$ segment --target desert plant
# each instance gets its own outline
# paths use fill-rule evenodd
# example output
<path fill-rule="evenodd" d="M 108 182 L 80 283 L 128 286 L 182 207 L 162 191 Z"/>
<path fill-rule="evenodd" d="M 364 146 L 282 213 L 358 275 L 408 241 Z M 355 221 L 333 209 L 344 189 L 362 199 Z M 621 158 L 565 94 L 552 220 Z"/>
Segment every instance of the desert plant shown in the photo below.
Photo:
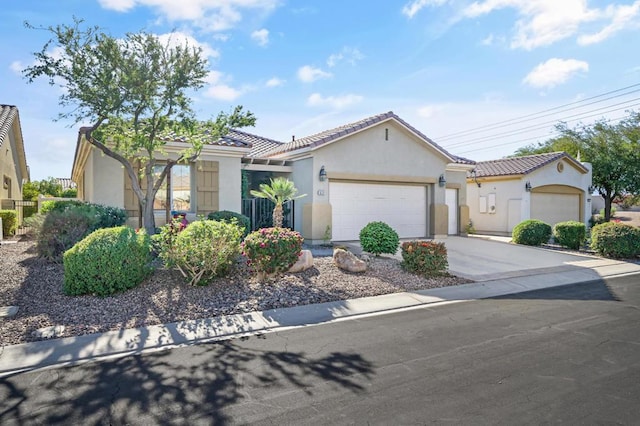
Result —
<path fill-rule="evenodd" d="M 584 223 L 575 221 L 566 221 L 555 224 L 553 228 L 553 236 L 555 241 L 562 246 L 576 250 L 582 246 L 586 240 L 586 227 Z"/>
<path fill-rule="evenodd" d="M 226 210 L 213 212 L 208 214 L 208 219 L 211 220 L 220 221 L 228 223 L 235 223 L 241 227 L 243 231 L 243 238 L 247 236 L 251 229 L 251 225 L 250 218 L 242 214 Z"/>
<path fill-rule="evenodd" d="M 14 235 L 17 229 L 17 214 L 15 210 L 0 210 L 0 217 L 2 220 L 2 230 L 1 230 L 3 237 L 8 237 Z"/>
<path fill-rule="evenodd" d="M 305 196 L 307 194 L 297 195 L 297 190 L 293 182 L 283 177 L 279 177 L 270 180 L 270 184 L 259 184 L 260 191 L 254 190 L 250 191 L 251 195 L 260 198 L 266 198 L 273 202 L 275 205 L 273 212 L 273 226 L 276 228 L 282 227 L 283 219 L 283 204 L 288 201 L 297 199 Z"/>
<path fill-rule="evenodd" d="M 247 236 L 242 244 L 243 250 L 243 254 L 247 257 L 249 265 L 258 273 L 258 279 L 262 282 L 267 276 L 284 272 L 291 268 L 297 261 L 301 252 L 303 240 L 302 236 L 298 232 L 283 228 L 263 228 L 252 233 Z"/>
<path fill-rule="evenodd" d="M 192 223 L 180 232 L 166 225 L 160 233 L 153 237 L 160 256 L 166 267 L 178 269 L 191 285 L 205 285 L 215 278 L 226 275 L 238 257 L 241 251 L 240 243 L 242 231 L 238 225 L 210 220 L 199 220 Z"/>
<path fill-rule="evenodd" d="M 124 225 L 127 217 L 126 212 L 119 208 L 71 200 L 58 200 L 45 202 L 40 215 L 36 215 L 36 219 L 27 222 L 33 226 L 37 241 L 37 249 L 40 256 L 53 261 L 61 261 L 62 254 L 76 243 L 97 229 L 113 227 Z"/>
<path fill-rule="evenodd" d="M 363 250 L 376 255 L 376 256 L 382 253 L 395 254 L 399 245 L 399 237 L 396 231 L 384 222 L 376 221 L 367 224 L 359 233 L 360 244 Z"/>
<path fill-rule="evenodd" d="M 90 211 L 82 209 L 71 209 L 67 211 L 51 211 L 45 215 L 40 229 L 36 231 L 36 248 L 39 256 L 44 258 L 50 261 L 59 262 L 62 258 L 63 253 L 92 232 L 96 222 L 94 213 Z"/>
<path fill-rule="evenodd" d="M 628 225 L 612 222 L 609 222 L 594 226 L 591 231 L 591 248 L 599 254 L 606 257 L 617 258 L 633 258 L 640 255 L 640 228 L 633 227 Z"/>
<path fill-rule="evenodd" d="M 444 243 L 440 243 L 431 241 L 419 241 L 413 241 L 403 242 L 401 246 L 402 256 L 403 260 L 402 265 L 409 272 L 428 277 L 443 275 L 448 268 L 447 251 Z"/>
<path fill-rule="evenodd" d="M 552 235 L 552 229 L 550 225 L 542 221 L 534 219 L 529 219 L 519 223 L 519 224 L 514 227 L 512 234 L 512 239 L 514 243 L 525 245 L 538 246 L 544 243 L 547 243 Z"/>
<path fill-rule="evenodd" d="M 473 223 L 471 219 L 470 218 L 465 228 L 465 232 L 468 234 L 475 234 L 476 232 L 476 230 Z"/>
<path fill-rule="evenodd" d="M 101 296 L 106 296 L 132 288 L 140 284 L 152 271 L 150 264 L 151 259 L 150 242 L 148 235 L 144 232 L 137 233 L 130 227 L 123 227 L 106 228 L 95 231 L 64 253 L 63 259 L 64 269 L 64 280 L 63 284 L 64 292 L 69 295 L 76 295 L 91 294 Z"/>

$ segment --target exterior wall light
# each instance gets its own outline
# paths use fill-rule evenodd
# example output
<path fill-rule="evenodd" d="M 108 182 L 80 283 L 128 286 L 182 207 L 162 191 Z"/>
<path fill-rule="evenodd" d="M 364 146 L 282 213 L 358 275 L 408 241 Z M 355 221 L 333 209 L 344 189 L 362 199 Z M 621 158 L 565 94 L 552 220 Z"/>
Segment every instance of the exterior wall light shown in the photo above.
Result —
<path fill-rule="evenodd" d="M 531 192 L 532 191 L 532 187 L 529 181 L 528 180 L 525 184 L 525 189 L 527 192 Z"/>
<path fill-rule="evenodd" d="M 323 182 L 326 180 L 327 176 L 327 174 L 324 166 L 321 166 L 321 168 L 319 172 L 319 179 L 322 183 Z"/>
<path fill-rule="evenodd" d="M 477 174 L 476 169 L 473 169 L 471 172 L 471 176 L 473 180 L 477 185 L 478 188 L 481 188 L 481 184 L 478 180 L 477 178 Z"/>
<path fill-rule="evenodd" d="M 440 187 L 444 187 L 446 184 L 446 180 L 444 174 L 441 174 L 439 177 L 438 183 Z"/>

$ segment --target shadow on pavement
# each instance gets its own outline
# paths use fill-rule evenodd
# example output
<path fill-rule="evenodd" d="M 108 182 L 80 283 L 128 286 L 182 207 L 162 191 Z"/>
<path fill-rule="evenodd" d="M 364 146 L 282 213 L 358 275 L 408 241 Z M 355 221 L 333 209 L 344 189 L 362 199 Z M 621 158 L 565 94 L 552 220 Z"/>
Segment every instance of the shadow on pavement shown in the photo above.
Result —
<path fill-rule="evenodd" d="M 224 424 L 233 420 L 225 409 L 234 404 L 255 404 L 255 411 L 259 413 L 262 402 L 253 402 L 254 397 L 262 401 L 278 391 L 282 383 L 292 384 L 304 395 L 312 395 L 312 380 L 319 381 L 357 394 L 364 391 L 373 374 L 373 365 L 359 354 L 336 352 L 317 358 L 299 352 L 252 349 L 242 341 L 226 341 L 195 346 L 183 351 L 168 351 L 126 357 L 111 361 L 88 363 L 73 367 L 40 371 L 0 379 L 0 424 L 161 424 L 190 423 Z"/>
<path fill-rule="evenodd" d="M 595 280 L 587 282 L 531 291 L 501 296 L 490 298 L 493 299 L 531 299 L 564 300 L 621 301 L 614 291 L 604 280 Z"/>

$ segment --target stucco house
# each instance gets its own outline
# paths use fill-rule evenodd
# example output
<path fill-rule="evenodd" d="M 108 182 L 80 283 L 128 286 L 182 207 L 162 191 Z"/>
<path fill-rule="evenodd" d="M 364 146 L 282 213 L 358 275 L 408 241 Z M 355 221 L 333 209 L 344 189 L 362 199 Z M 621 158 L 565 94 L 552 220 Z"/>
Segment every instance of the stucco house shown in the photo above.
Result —
<path fill-rule="evenodd" d="M 29 170 L 27 164 L 22 133 L 19 116 L 18 107 L 10 105 L 0 105 L 0 178 L 3 180 L 0 188 L 0 209 L 14 209 L 16 201 L 22 200 L 22 188 L 24 183 L 29 181 Z"/>
<path fill-rule="evenodd" d="M 285 142 L 277 141 L 234 129 L 222 139 L 208 142 L 196 163 L 175 167 L 170 192 L 174 203 L 178 201 L 191 218 L 217 210 L 241 211 L 243 175 L 252 189 L 272 177 L 283 176 L 293 180 L 300 194 L 308 194 L 295 202 L 293 227 L 310 243 L 322 242 L 329 234 L 333 241 L 357 240 L 360 229 L 369 222 L 379 220 L 388 223 L 404 238 L 442 237 L 463 232 L 468 219 L 466 175 L 474 168 L 474 162 L 451 154 L 392 112 L 387 112 L 309 136 Z M 72 178 L 78 184 L 78 195 L 80 199 L 127 208 L 132 221 L 138 216 L 137 204 L 124 170 L 116 161 L 103 155 L 85 140 L 84 128 L 79 133 Z M 172 156 L 183 146 L 184 141 L 168 141 L 166 149 L 167 155 Z M 157 224 L 164 222 L 163 206 L 158 202 Z"/>
<path fill-rule="evenodd" d="M 555 152 L 535 155 L 477 162 L 474 170 L 470 172 L 467 178 L 467 196 L 470 208 L 470 218 L 477 232 L 500 235 L 510 235 L 515 225 L 526 219 L 539 219 L 551 225 L 564 221 L 573 220 L 587 224 L 591 214 L 590 188 L 592 184 L 591 164 L 581 162 L 564 152 Z"/>

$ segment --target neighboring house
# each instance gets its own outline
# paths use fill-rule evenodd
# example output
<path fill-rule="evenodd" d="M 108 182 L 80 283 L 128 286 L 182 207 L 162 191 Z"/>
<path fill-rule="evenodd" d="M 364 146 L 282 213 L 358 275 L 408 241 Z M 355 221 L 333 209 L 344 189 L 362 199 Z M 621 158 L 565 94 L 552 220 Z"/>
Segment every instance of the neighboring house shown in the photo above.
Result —
<path fill-rule="evenodd" d="M 29 170 L 27 165 L 19 116 L 17 107 L 9 105 L 0 105 L 0 176 L 1 180 L 0 193 L 0 209 L 15 209 L 16 201 L 22 200 L 22 188 L 24 183 L 29 181 Z"/>
<path fill-rule="evenodd" d="M 75 182 L 70 178 L 55 178 L 56 183 L 60 185 L 61 185 L 62 191 L 65 191 L 71 189 L 75 189 L 77 186 Z"/>
<path fill-rule="evenodd" d="M 470 217 L 476 232 L 501 235 L 510 235 L 515 225 L 526 219 L 539 219 L 551 225 L 564 221 L 573 220 L 588 224 L 592 209 L 589 189 L 592 184 L 591 164 L 582 163 L 564 152 L 555 152 L 543 154 L 479 162 L 467 178 L 467 195 L 470 207 Z"/>
<path fill-rule="evenodd" d="M 394 228 L 402 238 L 440 237 L 462 233 L 469 218 L 466 191 L 466 176 L 476 163 L 449 153 L 392 112 L 387 112 L 313 135 L 283 143 L 234 129 L 222 139 L 207 144 L 198 160 L 192 165 L 175 167 L 170 186 L 173 204 L 178 200 L 191 217 L 217 210 L 241 211 L 243 173 L 252 190 L 273 177 L 282 176 L 292 179 L 301 194 L 308 195 L 295 201 L 294 226 L 309 243 L 320 243 L 329 235 L 333 241 L 357 240 L 360 229 L 373 220 L 384 221 Z M 138 215 L 135 200 L 123 168 L 115 161 L 103 155 L 87 143 L 82 128 L 79 135 L 72 177 L 78 185 L 78 196 L 82 199 L 126 208 L 134 218 Z M 168 142 L 167 153 L 172 155 L 183 146 L 184 142 Z M 164 213 L 159 209 L 157 219 L 159 224 L 163 223 Z M 163 209 L 161 200 L 157 208 Z"/>

